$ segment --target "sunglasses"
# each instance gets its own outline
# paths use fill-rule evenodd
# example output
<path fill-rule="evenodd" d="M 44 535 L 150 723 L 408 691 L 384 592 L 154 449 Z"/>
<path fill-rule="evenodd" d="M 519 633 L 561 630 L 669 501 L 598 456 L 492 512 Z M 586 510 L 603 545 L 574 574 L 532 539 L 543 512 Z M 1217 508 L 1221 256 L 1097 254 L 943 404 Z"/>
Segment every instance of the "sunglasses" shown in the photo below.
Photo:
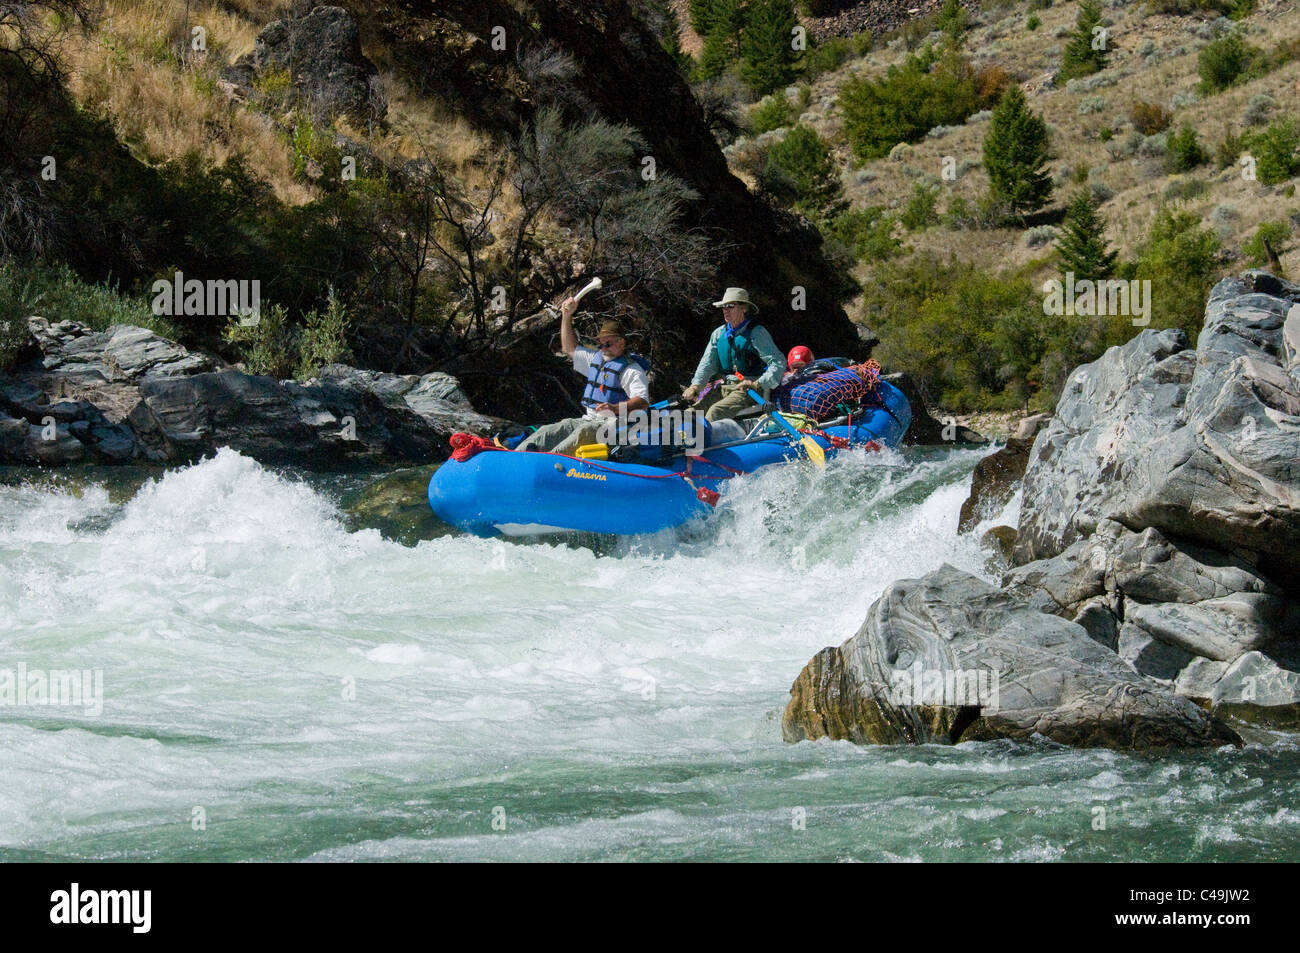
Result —
<path fill-rule="evenodd" d="M 615 339 L 607 340 L 598 342 L 599 348 L 604 349 L 612 347 L 616 344 L 621 342 L 622 338 L 617 338 Z"/>

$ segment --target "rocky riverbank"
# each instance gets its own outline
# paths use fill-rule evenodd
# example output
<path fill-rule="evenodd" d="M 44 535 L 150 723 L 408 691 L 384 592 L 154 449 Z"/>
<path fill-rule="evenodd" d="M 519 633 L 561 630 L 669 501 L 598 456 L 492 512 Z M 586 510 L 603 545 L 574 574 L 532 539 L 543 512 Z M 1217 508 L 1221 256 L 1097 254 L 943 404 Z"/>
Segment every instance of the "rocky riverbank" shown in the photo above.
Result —
<path fill-rule="evenodd" d="M 1024 458 L 1023 501 L 1009 570 L 998 589 L 947 565 L 919 579 L 897 581 L 872 608 L 860 631 L 842 646 L 820 652 L 796 679 L 782 725 L 785 739 L 845 738 L 862 743 L 947 741 L 1040 735 L 1063 744 L 1131 748 L 1219 745 L 1236 737 L 1230 721 L 1300 728 L 1300 607 L 1295 598 L 1300 530 L 1300 287 L 1258 271 L 1223 280 L 1212 291 L 1196 347 L 1180 331 L 1147 331 L 1075 371 L 1050 421 L 1037 435 Z M 1002 484 L 984 492 L 1005 500 L 1007 471 L 1016 465 L 1002 450 L 1005 466 L 991 468 Z"/>
<path fill-rule="evenodd" d="M 98 333 L 71 321 L 53 323 L 37 316 L 28 320 L 33 339 L 12 372 L 0 375 L 0 464 L 55 466 L 83 464 L 186 464 L 227 446 L 267 464 L 339 469 L 425 464 L 446 459 L 452 432 L 490 433 L 506 422 L 476 412 L 454 377 L 437 372 L 420 376 L 384 374 L 335 364 L 323 368 L 316 379 L 300 382 L 250 375 L 212 355 L 190 351 L 143 328 L 119 325 Z"/>

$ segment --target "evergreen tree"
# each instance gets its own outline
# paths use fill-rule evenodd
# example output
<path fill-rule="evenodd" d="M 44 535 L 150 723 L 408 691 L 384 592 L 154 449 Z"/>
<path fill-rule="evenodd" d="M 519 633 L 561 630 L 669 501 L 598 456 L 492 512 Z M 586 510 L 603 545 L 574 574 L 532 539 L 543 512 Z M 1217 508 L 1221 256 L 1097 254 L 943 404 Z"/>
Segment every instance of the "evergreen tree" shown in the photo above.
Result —
<path fill-rule="evenodd" d="M 736 58 L 738 53 L 741 28 L 744 22 L 744 12 L 739 0 L 700 0 L 708 5 L 707 14 L 701 22 L 709 28 L 699 33 L 705 38 L 699 61 L 699 72 L 702 78 L 714 78 L 722 74 Z M 696 22 L 694 12 L 691 21 Z"/>
<path fill-rule="evenodd" d="M 1013 85 L 1006 90 L 994 110 L 983 146 L 984 165 L 990 181 L 990 191 L 994 202 L 1011 214 L 1023 217 L 1024 213 L 1038 210 L 1045 205 L 1052 191 L 1052 181 L 1044 167 L 1048 158 L 1049 136 L 1045 121 L 1028 110 L 1025 96 L 1020 87 Z"/>
<path fill-rule="evenodd" d="M 734 35 L 739 29 L 743 21 L 742 0 L 690 0 L 688 11 L 689 19 L 692 27 L 699 36 L 706 38 L 718 28 L 723 27 Z"/>
<path fill-rule="evenodd" d="M 743 79 L 753 92 L 761 96 L 790 84 L 796 76 L 796 63 L 799 53 L 793 48 L 794 30 L 799 24 L 791 0 L 755 0 L 747 8 L 740 46 L 743 63 L 741 73 Z"/>
<path fill-rule="evenodd" d="M 782 140 L 771 147 L 761 180 L 764 190 L 781 204 L 790 206 L 812 220 L 821 220 L 841 211 L 843 190 L 838 171 L 826 144 L 814 130 L 799 123 Z"/>
<path fill-rule="evenodd" d="M 955 49 L 959 48 L 967 26 L 967 15 L 961 4 L 960 0 L 945 0 L 936 21 L 936 25 L 942 32 L 951 48 Z"/>
<path fill-rule="evenodd" d="M 1093 74 L 1104 68 L 1107 55 L 1108 35 L 1101 25 L 1102 11 L 1099 0 L 1083 0 L 1078 13 L 1075 32 L 1065 46 L 1060 74 L 1062 80 Z"/>
<path fill-rule="evenodd" d="M 1057 242 L 1062 273 L 1073 271 L 1076 281 L 1081 279 L 1100 280 L 1113 276 L 1118 253 L 1109 249 L 1105 236 L 1105 222 L 1098 212 L 1097 204 L 1089 190 L 1082 190 L 1069 202 L 1062 225 L 1062 234 Z"/>

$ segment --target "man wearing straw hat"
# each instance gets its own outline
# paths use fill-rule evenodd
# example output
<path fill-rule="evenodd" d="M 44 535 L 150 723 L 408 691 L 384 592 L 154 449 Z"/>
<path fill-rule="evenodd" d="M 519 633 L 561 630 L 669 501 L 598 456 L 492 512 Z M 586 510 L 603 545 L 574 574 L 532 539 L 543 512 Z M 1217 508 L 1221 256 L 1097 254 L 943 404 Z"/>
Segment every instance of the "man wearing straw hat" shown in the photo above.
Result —
<path fill-rule="evenodd" d="M 731 418 L 754 404 L 746 392 L 753 387 L 765 395 L 780 382 L 786 369 L 786 361 L 766 329 L 754 321 L 753 315 L 758 309 L 750 300 L 746 290 L 738 287 L 728 287 L 721 300 L 712 303 L 723 310 L 724 323 L 713 332 L 689 386 L 683 392 L 683 399 L 697 402 L 695 408 L 706 411 L 706 420 L 712 421 Z"/>
<path fill-rule="evenodd" d="M 564 419 L 541 427 L 516 446 L 515 450 L 543 450 L 572 455 L 580 446 L 597 442 L 597 434 L 604 418 L 646 408 L 649 404 L 649 386 L 646 369 L 649 362 L 627 351 L 624 331 L 616 321 L 606 321 L 597 333 L 597 349 L 579 346 L 572 319 L 579 303 L 572 296 L 561 304 L 561 347 L 573 362 L 574 369 L 588 380 L 581 400 L 586 410 L 584 417 Z"/>

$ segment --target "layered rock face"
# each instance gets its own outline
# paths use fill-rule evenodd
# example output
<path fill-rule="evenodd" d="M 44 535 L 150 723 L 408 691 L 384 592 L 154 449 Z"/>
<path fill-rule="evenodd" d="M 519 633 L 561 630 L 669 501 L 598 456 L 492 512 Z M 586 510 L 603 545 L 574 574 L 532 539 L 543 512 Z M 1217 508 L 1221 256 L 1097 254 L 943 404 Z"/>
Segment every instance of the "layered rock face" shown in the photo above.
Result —
<path fill-rule="evenodd" d="M 1038 611 L 967 573 L 947 565 L 920 579 L 895 582 L 873 606 L 859 633 L 838 649 L 826 649 L 796 680 L 782 726 L 787 742 L 826 736 L 876 744 L 954 742 L 1002 737 L 1026 740 L 1038 735 L 1066 745 L 1138 748 L 1219 745 L 1240 740 L 1229 728 L 1187 700 L 1148 684 L 1110 651 L 1093 641 L 1080 625 Z"/>
<path fill-rule="evenodd" d="M 142 328 L 119 325 L 100 333 L 67 321 L 51 325 L 40 317 L 29 321 L 37 353 L 9 374 L 0 375 L 0 463 L 34 465 L 93 463 L 189 463 L 226 445 L 267 464 L 290 464 L 325 469 L 436 462 L 447 459 L 450 435 L 459 430 L 483 434 L 504 426 L 506 422 L 476 413 L 454 378 L 443 373 L 401 376 L 332 365 L 323 368 L 317 380 L 301 383 L 245 374 L 210 356 L 192 352 Z"/>
<path fill-rule="evenodd" d="M 1179 331 L 1148 331 L 1075 371 L 1048 426 L 1034 440 L 1023 479 L 1023 502 L 1012 567 L 998 591 L 949 567 L 890 588 L 852 641 L 818 655 L 795 683 L 783 727 L 788 740 L 826 736 L 879 743 L 1041 735 L 1066 743 L 1135 747 L 1218 744 L 1232 735 L 1220 715 L 1285 727 L 1300 727 L 1300 610 L 1294 584 L 1300 561 L 1300 288 L 1261 272 L 1248 272 L 1214 287 L 1196 348 Z M 925 674 L 997 672 L 1003 695 L 996 714 L 978 699 L 924 706 L 900 704 L 882 673 L 917 664 Z"/>

